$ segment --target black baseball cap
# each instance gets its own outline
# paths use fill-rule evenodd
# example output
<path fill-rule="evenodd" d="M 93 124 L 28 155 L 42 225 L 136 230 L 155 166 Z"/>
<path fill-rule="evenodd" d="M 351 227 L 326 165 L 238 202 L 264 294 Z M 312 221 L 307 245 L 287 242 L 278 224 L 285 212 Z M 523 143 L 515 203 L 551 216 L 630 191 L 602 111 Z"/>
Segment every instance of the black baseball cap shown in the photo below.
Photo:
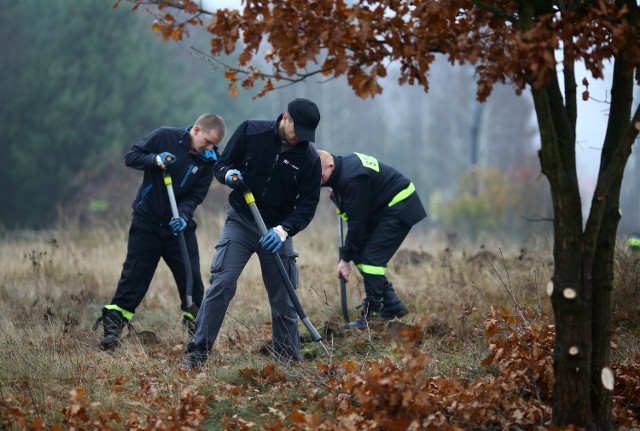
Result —
<path fill-rule="evenodd" d="M 297 137 L 304 141 L 315 142 L 315 130 L 320 120 L 320 113 L 317 105 L 313 102 L 305 98 L 296 98 L 288 104 L 287 111 L 293 120 L 295 133 Z"/>

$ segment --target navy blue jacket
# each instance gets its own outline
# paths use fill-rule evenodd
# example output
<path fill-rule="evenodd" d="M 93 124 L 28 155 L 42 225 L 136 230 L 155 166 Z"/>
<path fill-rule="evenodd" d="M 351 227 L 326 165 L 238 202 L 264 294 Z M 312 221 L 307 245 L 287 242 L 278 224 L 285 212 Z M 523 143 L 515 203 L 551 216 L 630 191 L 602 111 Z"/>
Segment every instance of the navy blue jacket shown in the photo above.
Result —
<path fill-rule="evenodd" d="M 412 193 L 393 205 L 389 206 L 396 196 L 411 185 L 411 181 L 396 169 L 369 156 L 357 153 L 344 156 L 334 156 L 335 167 L 325 186 L 332 187 L 332 199 L 342 214 L 346 216 L 348 229 L 342 253 L 341 258 L 347 261 L 351 261 L 358 256 L 365 244 L 370 234 L 376 227 L 380 218 L 384 214 L 393 214 L 410 227 L 426 217 L 426 212 L 416 191 Z"/>
<path fill-rule="evenodd" d="M 190 128 L 166 127 L 160 127 L 152 132 L 131 148 L 125 156 L 125 164 L 129 167 L 145 171 L 143 181 L 132 204 L 134 222 L 149 224 L 153 226 L 166 226 L 172 217 L 172 213 L 166 188 L 163 177 L 164 172 L 156 163 L 156 155 L 168 151 L 176 156 L 175 162 L 167 167 L 172 179 L 174 193 L 176 200 L 179 214 L 187 220 L 189 228 L 195 226 L 192 220 L 197 206 L 205 199 L 213 179 L 213 168 L 218 157 L 217 148 L 212 152 L 193 154 L 189 153 L 191 139 L 189 133 Z"/>
<path fill-rule="evenodd" d="M 218 181 L 225 185 L 225 175 L 229 169 L 237 169 L 241 172 L 245 183 L 253 193 L 257 207 L 268 228 L 281 224 L 291 237 L 305 228 L 313 218 L 319 201 L 321 182 L 321 164 L 319 156 L 311 143 L 304 141 L 297 144 L 289 150 L 281 152 L 281 142 L 276 129 L 282 116 L 275 121 L 263 120 L 249 120 L 244 122 L 236 129 L 215 166 L 215 175 Z M 232 207 L 252 218 L 252 214 L 241 191 L 237 189 L 230 193 L 229 202 Z"/>

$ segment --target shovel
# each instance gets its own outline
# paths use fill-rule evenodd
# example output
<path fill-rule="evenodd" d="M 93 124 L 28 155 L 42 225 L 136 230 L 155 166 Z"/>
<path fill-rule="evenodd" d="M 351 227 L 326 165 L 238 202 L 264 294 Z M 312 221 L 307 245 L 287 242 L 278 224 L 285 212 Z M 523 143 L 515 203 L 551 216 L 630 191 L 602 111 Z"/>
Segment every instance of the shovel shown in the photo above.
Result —
<path fill-rule="evenodd" d="M 347 301 L 346 281 L 341 275 L 339 276 L 340 282 L 340 286 L 341 304 L 342 312 L 345 323 L 349 323 L 350 319 Z M 336 207 L 336 211 L 338 218 L 338 229 L 339 259 L 342 254 L 342 250 L 344 246 L 343 231 L 343 223 L 342 218 L 340 215 L 340 210 Z"/>
<path fill-rule="evenodd" d="M 193 303 L 193 276 L 190 261 L 183 230 L 178 233 L 178 239 L 186 276 L 186 311 L 190 313 L 195 318 L 199 310 L 198 306 Z M 164 178 L 164 182 L 166 186 L 172 212 L 173 218 L 178 218 L 179 216 L 178 210 L 172 185 L 172 179 L 168 172 L 165 169 Z"/>
<path fill-rule="evenodd" d="M 320 344 L 328 356 L 330 354 L 327 348 L 323 343 L 320 335 L 307 317 L 295 292 L 295 289 L 285 269 L 278 252 L 272 253 L 274 260 L 287 289 L 287 292 L 299 317 L 310 334 L 313 340 Z M 267 234 L 267 228 L 257 207 L 254 196 L 246 184 L 235 175 L 233 175 L 234 182 L 238 183 L 240 188 L 256 222 L 263 236 Z"/>

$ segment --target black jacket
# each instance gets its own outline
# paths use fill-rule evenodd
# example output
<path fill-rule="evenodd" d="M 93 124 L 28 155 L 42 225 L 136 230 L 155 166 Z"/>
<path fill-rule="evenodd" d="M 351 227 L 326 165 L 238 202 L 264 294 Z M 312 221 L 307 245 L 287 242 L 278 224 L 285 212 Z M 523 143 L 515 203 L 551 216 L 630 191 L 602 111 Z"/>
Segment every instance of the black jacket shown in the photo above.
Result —
<path fill-rule="evenodd" d="M 392 214 L 396 216 L 406 224 L 412 226 L 427 216 L 417 192 L 412 193 L 396 204 L 389 206 L 393 199 L 410 185 L 411 181 L 405 176 L 394 168 L 364 154 L 355 153 L 344 156 L 334 156 L 335 168 L 325 185 L 332 188 L 332 199 L 342 214 L 346 216 L 348 229 L 341 257 L 345 261 L 350 261 L 357 257 L 364 246 L 369 235 L 375 228 L 383 214 Z"/>
<path fill-rule="evenodd" d="M 179 214 L 187 220 L 189 228 L 195 226 L 192 220 L 197 206 L 205 199 L 212 181 L 215 161 L 218 157 L 217 147 L 213 152 L 208 151 L 204 153 L 194 154 L 189 153 L 190 139 L 189 128 L 165 127 L 160 127 L 144 138 L 130 149 L 125 156 L 125 165 L 135 169 L 144 170 L 143 181 L 132 204 L 134 222 L 159 226 L 166 226 L 172 217 L 172 213 L 166 188 L 163 177 L 164 172 L 156 163 L 156 155 L 165 152 L 169 152 L 175 155 L 176 161 L 166 168 L 171 176 Z"/>
<path fill-rule="evenodd" d="M 281 152 L 281 143 L 277 130 L 282 115 L 275 121 L 261 120 L 249 120 L 242 123 L 232 135 L 215 167 L 215 175 L 218 181 L 225 185 L 225 176 L 228 170 L 237 169 L 241 172 L 245 183 L 253 193 L 257 207 L 268 228 L 281 224 L 291 237 L 304 229 L 313 219 L 319 201 L 321 181 L 321 165 L 319 157 L 311 142 L 300 142 L 289 150 Z M 233 190 L 228 197 L 232 207 L 252 218 L 251 212 L 240 190 Z"/>

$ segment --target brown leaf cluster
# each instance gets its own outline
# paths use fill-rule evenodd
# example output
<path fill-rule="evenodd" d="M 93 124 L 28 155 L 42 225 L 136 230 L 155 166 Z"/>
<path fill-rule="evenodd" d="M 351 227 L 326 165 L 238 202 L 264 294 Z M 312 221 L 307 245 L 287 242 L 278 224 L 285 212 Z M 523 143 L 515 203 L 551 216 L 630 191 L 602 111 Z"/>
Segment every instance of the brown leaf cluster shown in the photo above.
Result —
<path fill-rule="evenodd" d="M 497 369 L 497 375 L 487 372 L 481 377 L 470 379 L 453 369 L 450 376 L 430 376 L 425 372 L 430 359 L 429 354 L 417 348 L 406 349 L 400 361 L 386 360 L 368 362 L 364 368 L 347 360 L 333 365 L 340 371 L 332 370 L 330 384 L 333 390 L 322 402 L 324 408 L 331 412 L 331 419 L 320 420 L 316 413 L 293 412 L 289 417 L 292 430 L 401 430 L 414 429 L 419 430 L 506 429 L 517 427 L 524 429 L 547 429 L 551 416 L 550 397 L 553 380 L 550 351 L 553 341 L 553 326 L 540 324 L 524 325 L 502 308 L 493 313 L 486 323 L 486 336 L 491 344 L 490 353 L 483 363 L 484 367 Z"/>
<path fill-rule="evenodd" d="M 614 397 L 614 416 L 618 422 L 628 424 L 632 427 L 636 428 L 640 428 L 640 357 L 637 357 L 635 363 L 631 364 L 617 364 L 612 367 L 615 373 L 616 379 Z"/>
<path fill-rule="evenodd" d="M 191 388 L 184 388 L 177 404 L 169 407 L 159 407 L 155 412 L 144 417 L 135 413 L 126 418 L 121 417 L 117 412 L 102 408 L 100 402 L 92 402 L 87 399 L 87 391 L 83 388 L 75 388 L 70 393 L 68 404 L 62 411 L 64 418 L 61 423 L 48 426 L 39 416 L 29 422 L 30 413 L 16 406 L 9 407 L 6 403 L 0 403 L 0 429 L 18 429 L 28 431 L 78 431 L 85 430 L 108 431 L 124 427 L 128 430 L 143 431 L 157 430 L 162 431 L 185 431 L 198 429 L 206 417 L 207 410 L 205 396 L 195 394 Z M 149 405 L 166 404 L 161 396 L 147 396 L 146 400 Z"/>
<path fill-rule="evenodd" d="M 242 10 L 218 9 L 206 27 L 211 36 L 211 55 L 229 54 L 239 48 L 239 68 L 229 68 L 228 78 L 232 95 L 237 93 L 238 85 L 249 89 L 262 80 L 262 94 L 276 87 L 274 81 L 298 81 L 315 74 L 336 77 L 345 75 L 354 92 L 363 99 L 383 92 L 378 79 L 385 77 L 390 63 L 400 64 L 400 84 L 421 85 L 428 92 L 428 72 L 436 54 L 443 54 L 453 63 L 474 65 L 478 79 L 477 96 L 482 101 L 489 96 L 495 83 L 511 81 L 519 94 L 528 84 L 536 88 L 546 84 L 560 61 L 571 71 L 575 61 L 583 61 L 594 78 L 602 78 L 604 63 L 614 58 L 623 58 L 630 68 L 640 71 L 640 38 L 637 25 L 638 17 L 632 16 L 627 5 L 611 0 L 572 2 L 567 6 L 562 2 L 514 2 L 502 0 L 398 1 L 360 1 L 348 4 L 342 0 L 247 0 Z M 153 0 L 158 7 L 182 10 L 194 18 L 178 22 L 170 12 L 158 19 L 153 28 L 166 40 L 184 38 L 187 25 L 202 25 L 200 7 L 192 0 Z M 265 40 L 270 47 L 264 57 L 274 70 L 267 74 L 252 66 L 251 62 Z M 557 51 L 562 49 L 562 60 L 557 59 Z M 130 0 L 137 5 L 149 1 Z"/>

